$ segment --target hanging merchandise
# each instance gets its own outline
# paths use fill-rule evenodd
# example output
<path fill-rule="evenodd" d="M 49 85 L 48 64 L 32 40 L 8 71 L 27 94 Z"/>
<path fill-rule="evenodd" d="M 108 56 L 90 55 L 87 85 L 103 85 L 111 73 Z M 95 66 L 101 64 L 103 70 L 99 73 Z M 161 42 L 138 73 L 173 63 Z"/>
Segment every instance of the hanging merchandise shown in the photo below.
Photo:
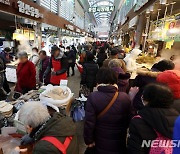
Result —
<path fill-rule="evenodd" d="M 167 17 L 166 18 L 164 22 L 164 19 L 161 19 L 157 21 L 153 22 L 152 22 L 151 26 L 151 30 L 149 34 L 149 39 L 169 42 L 170 41 L 174 40 L 175 42 L 179 42 L 180 40 L 180 23 L 179 14 L 176 14 L 178 15 Z"/>
<path fill-rule="evenodd" d="M 174 40 L 166 42 L 166 46 L 165 49 L 171 49 L 174 43 Z"/>

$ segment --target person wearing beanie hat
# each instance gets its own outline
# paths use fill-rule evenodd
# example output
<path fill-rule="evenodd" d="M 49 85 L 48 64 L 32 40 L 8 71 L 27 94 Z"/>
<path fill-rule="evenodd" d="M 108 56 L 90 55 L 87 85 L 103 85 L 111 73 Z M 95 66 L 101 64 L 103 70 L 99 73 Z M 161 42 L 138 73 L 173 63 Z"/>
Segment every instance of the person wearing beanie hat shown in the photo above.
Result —
<path fill-rule="evenodd" d="M 44 80 L 48 75 L 51 71 L 50 83 L 54 85 L 60 85 L 60 81 L 62 80 L 66 80 L 67 78 L 67 74 L 68 62 L 67 58 L 61 50 L 55 45 L 51 48 L 51 56 L 49 65 L 46 70 L 44 74 L 44 78 L 43 76 Z"/>
<path fill-rule="evenodd" d="M 17 67 L 17 81 L 15 89 L 15 91 L 23 94 L 27 93 L 27 92 L 36 88 L 36 73 L 35 66 L 32 62 L 28 60 L 28 56 L 27 52 L 23 51 L 18 53 L 19 63 Z"/>
<path fill-rule="evenodd" d="M 178 110 L 179 114 L 180 112 L 180 71 L 176 70 L 170 70 L 163 72 L 158 75 L 156 80 L 161 83 L 163 83 L 167 85 L 171 88 L 172 92 L 173 92 L 175 101 L 174 102 L 173 107 Z"/>

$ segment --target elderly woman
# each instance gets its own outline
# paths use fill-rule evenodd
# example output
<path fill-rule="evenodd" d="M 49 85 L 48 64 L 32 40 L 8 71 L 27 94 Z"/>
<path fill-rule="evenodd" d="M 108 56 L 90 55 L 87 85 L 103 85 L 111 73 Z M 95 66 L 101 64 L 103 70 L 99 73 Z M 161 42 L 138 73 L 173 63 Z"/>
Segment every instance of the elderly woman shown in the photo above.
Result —
<path fill-rule="evenodd" d="M 19 92 L 23 94 L 24 94 L 31 90 L 36 88 L 36 72 L 34 64 L 30 61 L 28 59 L 28 54 L 25 52 L 21 52 L 18 54 L 19 62 L 19 63 L 17 67 L 17 81 L 15 89 L 15 91 Z"/>
<path fill-rule="evenodd" d="M 95 153 L 98 154 L 120 154 L 118 153 L 126 154 L 126 141 L 127 129 L 129 124 L 130 108 L 130 100 L 127 94 L 122 92 L 118 92 L 117 80 L 117 76 L 115 72 L 110 69 L 101 68 L 97 74 L 98 91 L 94 92 L 89 95 L 88 100 L 86 106 L 85 125 L 84 130 L 84 138 L 86 145 L 90 148 L 95 147 Z"/>
<path fill-rule="evenodd" d="M 115 71 L 116 75 L 117 73 L 118 79 L 118 85 L 119 91 L 124 92 L 126 92 L 129 86 L 129 81 L 130 75 L 129 73 L 125 73 L 123 69 L 122 68 L 122 64 L 120 60 L 118 59 L 112 59 L 109 63 L 108 67 L 114 71 Z"/>
<path fill-rule="evenodd" d="M 71 118 L 65 116 L 59 113 L 53 113 L 55 114 L 51 117 L 47 109 L 48 108 L 44 106 L 39 102 L 31 102 L 24 104 L 20 110 L 19 115 L 19 120 L 24 124 L 28 134 L 34 140 L 35 144 L 33 151 L 33 154 L 61 154 L 65 153 L 70 154 L 78 154 L 78 149 L 77 138 L 75 132 L 75 125 L 71 119 Z M 58 145 L 62 144 L 65 147 L 58 146 Z"/>

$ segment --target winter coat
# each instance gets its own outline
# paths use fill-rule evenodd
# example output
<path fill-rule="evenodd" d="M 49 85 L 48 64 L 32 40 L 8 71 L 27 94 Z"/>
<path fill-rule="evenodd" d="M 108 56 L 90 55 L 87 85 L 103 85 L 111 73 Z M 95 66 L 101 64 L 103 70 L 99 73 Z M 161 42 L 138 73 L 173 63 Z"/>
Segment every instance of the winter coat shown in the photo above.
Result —
<path fill-rule="evenodd" d="M 106 107 L 109 104 L 117 90 L 117 88 L 113 86 L 99 86 L 97 91 L 90 94 L 86 105 L 85 113 L 85 117 L 84 136 L 85 143 L 88 145 L 94 143 L 95 141 L 96 149 L 96 154 L 126 154 L 126 139 L 128 124 L 129 126 L 130 106 L 131 102 L 127 94 L 122 92 L 120 92 L 117 99 L 111 107 L 103 116 L 98 119 L 97 117 Z"/>
<path fill-rule="evenodd" d="M 68 58 L 68 63 L 75 63 L 76 61 L 76 55 L 74 50 L 70 50 L 69 52 L 66 52 L 67 60 Z"/>
<path fill-rule="evenodd" d="M 65 116 L 58 113 L 55 113 L 53 117 L 45 124 L 40 127 L 37 131 L 29 135 L 34 139 L 36 143 L 33 152 L 33 154 L 62 154 L 55 146 L 50 143 L 46 141 L 40 140 L 44 137 L 48 136 L 52 136 L 59 140 L 62 144 L 63 144 L 66 137 L 68 137 L 72 136 L 73 138 L 67 150 L 67 154 L 78 154 L 78 145 L 76 133 L 76 128 L 74 123 L 71 118 Z"/>
<path fill-rule="evenodd" d="M 179 113 L 180 115 L 180 99 L 175 99 L 173 104 L 172 107 L 172 108 L 176 109 Z"/>
<path fill-rule="evenodd" d="M 22 93 L 26 93 L 26 92 L 35 88 L 36 86 L 36 72 L 35 67 L 33 63 L 29 61 L 28 61 L 24 63 L 19 63 L 17 67 L 17 83 L 15 89 L 15 91 Z"/>
<path fill-rule="evenodd" d="M 180 130 L 179 132 L 180 128 L 180 115 L 176 120 L 174 126 L 173 136 L 173 140 L 178 140 L 179 142 L 180 138 Z M 180 152 L 180 147 L 174 147 L 173 150 L 173 154 L 179 154 Z"/>
<path fill-rule="evenodd" d="M 98 53 L 97 57 L 97 59 L 98 57 L 97 62 L 100 67 L 103 66 L 103 63 L 106 58 L 107 60 L 107 54 L 105 53 Z"/>
<path fill-rule="evenodd" d="M 153 108 L 145 107 L 145 108 L 139 111 L 138 115 L 139 115 L 143 118 L 133 118 L 130 123 L 129 130 L 127 145 L 128 151 L 129 154 L 148 154 L 150 149 L 150 148 L 145 147 L 143 148 L 141 147 L 143 140 L 154 140 L 158 137 L 157 136 L 154 130 L 155 130 L 159 133 L 165 137 L 172 139 L 173 135 L 173 129 L 175 121 L 179 114 L 177 111 L 171 108 Z"/>
<path fill-rule="evenodd" d="M 85 84 L 88 88 L 93 89 L 94 86 L 95 88 L 96 84 L 96 75 L 98 71 L 98 66 L 93 60 L 92 62 L 88 62 L 83 65 L 83 71 L 81 77 L 81 84 Z"/>
<path fill-rule="evenodd" d="M 151 83 L 155 83 L 156 82 L 156 78 L 160 72 L 153 72 L 146 69 L 142 69 L 138 71 L 137 70 L 137 74 L 138 74 L 134 81 L 133 86 L 139 87 L 139 91 L 138 92 L 134 98 L 133 103 L 133 107 L 137 110 L 139 110 L 143 108 L 144 106 L 142 102 L 142 99 L 141 99 L 145 86 L 146 86 Z"/>
<path fill-rule="evenodd" d="M 40 82 L 43 82 L 43 77 L 45 72 L 47 68 L 50 64 L 50 57 L 47 56 L 44 60 L 40 60 L 39 69 L 39 76 Z M 49 73 L 45 79 L 44 83 L 45 82 L 47 85 L 50 81 L 50 71 Z"/>
<path fill-rule="evenodd" d="M 3 60 L 3 59 L 0 58 L 0 90 L 3 86 L 4 80 L 5 75 L 4 77 L 5 71 L 5 64 Z"/>

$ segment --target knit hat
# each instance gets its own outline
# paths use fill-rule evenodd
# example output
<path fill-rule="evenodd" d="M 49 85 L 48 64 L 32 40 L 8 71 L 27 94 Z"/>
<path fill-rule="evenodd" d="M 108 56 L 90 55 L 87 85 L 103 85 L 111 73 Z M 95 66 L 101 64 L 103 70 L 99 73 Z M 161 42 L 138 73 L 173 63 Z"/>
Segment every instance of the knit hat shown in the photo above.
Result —
<path fill-rule="evenodd" d="M 170 70 L 163 72 L 158 75 L 157 77 L 157 81 L 163 83 L 167 84 L 171 89 L 174 95 L 175 100 L 176 99 L 180 99 L 180 71 L 176 70 Z"/>

